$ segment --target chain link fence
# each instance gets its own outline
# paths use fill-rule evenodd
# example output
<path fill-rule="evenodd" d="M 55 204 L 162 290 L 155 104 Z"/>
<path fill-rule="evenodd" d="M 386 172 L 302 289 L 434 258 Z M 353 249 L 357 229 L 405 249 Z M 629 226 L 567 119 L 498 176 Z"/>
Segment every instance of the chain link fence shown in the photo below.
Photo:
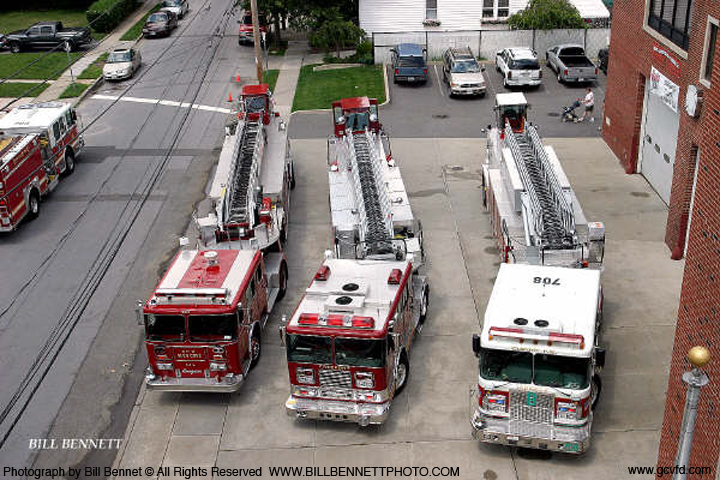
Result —
<path fill-rule="evenodd" d="M 524 30 L 485 30 L 439 31 L 385 32 L 374 32 L 372 36 L 375 64 L 388 63 L 390 60 L 390 50 L 400 43 L 413 43 L 421 45 L 427 50 L 428 59 L 439 60 L 446 49 L 453 47 L 470 47 L 474 54 L 483 59 L 494 60 L 496 52 L 506 47 L 532 47 L 543 60 L 546 50 L 556 45 L 567 43 L 583 45 L 589 58 L 596 58 L 600 49 L 608 46 L 610 37 L 610 28 L 595 28 L 591 29 Z"/>

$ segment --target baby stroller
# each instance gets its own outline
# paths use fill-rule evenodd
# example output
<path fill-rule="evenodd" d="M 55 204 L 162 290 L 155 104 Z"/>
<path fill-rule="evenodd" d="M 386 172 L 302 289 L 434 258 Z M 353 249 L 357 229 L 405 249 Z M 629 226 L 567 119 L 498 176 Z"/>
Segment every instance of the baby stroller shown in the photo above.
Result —
<path fill-rule="evenodd" d="M 571 105 L 563 107 L 562 112 L 561 120 L 564 122 L 574 122 L 578 120 L 578 116 L 575 111 L 581 104 L 580 100 L 575 100 Z"/>

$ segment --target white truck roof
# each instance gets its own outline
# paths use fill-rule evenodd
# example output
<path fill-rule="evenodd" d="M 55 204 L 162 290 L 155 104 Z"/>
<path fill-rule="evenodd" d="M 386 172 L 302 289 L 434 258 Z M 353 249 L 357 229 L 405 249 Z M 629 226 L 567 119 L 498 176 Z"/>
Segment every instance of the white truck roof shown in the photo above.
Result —
<path fill-rule="evenodd" d="M 519 350 L 537 353 L 579 357 L 589 357 L 594 344 L 597 309 L 600 298 L 600 270 L 518 264 L 502 264 L 499 271 L 486 309 L 481 336 L 481 345 L 485 348 L 508 350 Z"/>
<path fill-rule="evenodd" d="M 48 128 L 52 123 L 60 115 L 70 108 L 70 104 L 61 102 L 44 102 L 46 103 L 28 104 L 19 106 L 12 110 L 0 119 L 0 131 L 7 130 L 17 132 L 31 133 L 39 128 Z"/>
<path fill-rule="evenodd" d="M 519 92 L 513 92 L 511 93 L 500 93 L 496 95 L 496 101 L 498 106 L 519 105 L 524 105 L 528 103 L 523 93 Z"/>

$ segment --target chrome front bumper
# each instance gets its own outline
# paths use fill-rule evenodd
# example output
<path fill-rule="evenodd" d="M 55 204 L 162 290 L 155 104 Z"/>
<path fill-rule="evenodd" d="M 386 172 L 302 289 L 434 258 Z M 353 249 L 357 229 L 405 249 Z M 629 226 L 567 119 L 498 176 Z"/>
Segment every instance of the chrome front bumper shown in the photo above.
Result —
<path fill-rule="evenodd" d="M 286 402 L 286 411 L 289 416 L 304 419 L 330 420 L 339 422 L 356 423 L 363 427 L 372 424 L 383 424 L 387 419 L 390 408 L 390 402 L 378 403 L 363 403 L 308 399 L 296 397 L 291 395 Z"/>
<path fill-rule="evenodd" d="M 515 431 L 511 426 L 510 420 L 489 417 L 483 414 L 479 410 L 475 410 L 471 420 L 473 438 L 482 442 L 537 449 L 577 454 L 586 452 L 590 445 L 591 417 L 585 425 L 579 427 L 549 426 L 536 425 L 536 432 L 532 432 L 533 428 L 522 428 L 523 432 Z M 544 435 L 540 434 L 540 430 L 547 433 Z"/>
<path fill-rule="evenodd" d="M 238 391 L 244 382 L 244 375 L 239 375 L 229 378 L 226 376 L 219 382 L 213 378 L 184 378 L 166 377 L 165 379 L 152 373 L 147 373 L 145 377 L 146 385 L 149 390 L 155 390 L 177 392 L 205 392 L 232 393 Z"/>
<path fill-rule="evenodd" d="M 486 87 L 451 87 L 450 92 L 455 95 L 485 95 L 486 91 Z"/>

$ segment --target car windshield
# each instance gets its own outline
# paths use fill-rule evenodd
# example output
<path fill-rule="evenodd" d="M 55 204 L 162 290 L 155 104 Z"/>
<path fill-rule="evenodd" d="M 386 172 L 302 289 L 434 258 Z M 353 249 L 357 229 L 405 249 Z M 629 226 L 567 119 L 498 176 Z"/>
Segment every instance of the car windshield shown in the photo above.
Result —
<path fill-rule="evenodd" d="M 129 51 L 124 51 L 122 52 L 112 52 L 107 59 L 106 63 L 116 63 L 127 62 L 131 61 L 131 55 Z"/>
<path fill-rule="evenodd" d="M 558 356 L 553 355 L 535 354 L 534 365 L 534 383 L 538 385 L 563 388 L 576 389 L 583 389 L 587 387 L 589 383 L 588 373 L 589 369 L 589 359 Z"/>
<path fill-rule="evenodd" d="M 148 23 L 159 23 L 166 22 L 168 18 L 166 14 L 164 13 L 153 13 L 148 19 Z"/>
<path fill-rule="evenodd" d="M 189 331 L 190 340 L 231 340 L 236 338 L 237 334 L 237 314 L 210 315 L 190 315 L 188 319 Z"/>
<path fill-rule="evenodd" d="M 340 365 L 370 367 L 383 367 L 385 363 L 386 351 L 386 340 L 373 340 L 342 338 L 336 338 L 334 343 L 335 345 L 335 364 Z"/>
<path fill-rule="evenodd" d="M 589 384 L 589 365 L 590 359 L 541 354 L 532 354 L 528 352 L 520 352 L 486 349 L 482 349 L 480 356 L 480 375 L 485 379 L 527 384 L 532 383 L 536 385 L 572 389 L 585 389 Z"/>
<path fill-rule="evenodd" d="M 322 364 L 331 364 L 332 357 L 331 348 L 331 339 L 328 337 L 322 337 L 302 335 L 288 334 L 286 346 L 288 362 L 292 362 Z"/>
<path fill-rule="evenodd" d="M 181 315 L 165 315 L 145 314 L 145 320 L 146 332 L 148 340 L 183 340 L 185 332 L 185 318 Z"/>
<path fill-rule="evenodd" d="M 180 1 L 178 0 L 164 0 L 163 5 L 166 7 L 170 7 L 181 6 Z"/>
<path fill-rule="evenodd" d="M 453 66 L 451 70 L 452 73 L 476 73 L 481 71 L 479 64 L 473 59 L 471 60 L 465 60 L 456 62 Z"/>
<path fill-rule="evenodd" d="M 398 58 L 398 67 L 422 67 L 424 64 L 424 58 L 420 56 L 406 56 Z"/>
<path fill-rule="evenodd" d="M 540 68 L 537 59 L 516 59 L 511 62 L 511 69 L 516 70 L 537 70 Z"/>
<path fill-rule="evenodd" d="M 249 96 L 245 98 L 245 108 L 248 113 L 260 112 L 264 110 L 265 106 L 265 96 Z"/>

